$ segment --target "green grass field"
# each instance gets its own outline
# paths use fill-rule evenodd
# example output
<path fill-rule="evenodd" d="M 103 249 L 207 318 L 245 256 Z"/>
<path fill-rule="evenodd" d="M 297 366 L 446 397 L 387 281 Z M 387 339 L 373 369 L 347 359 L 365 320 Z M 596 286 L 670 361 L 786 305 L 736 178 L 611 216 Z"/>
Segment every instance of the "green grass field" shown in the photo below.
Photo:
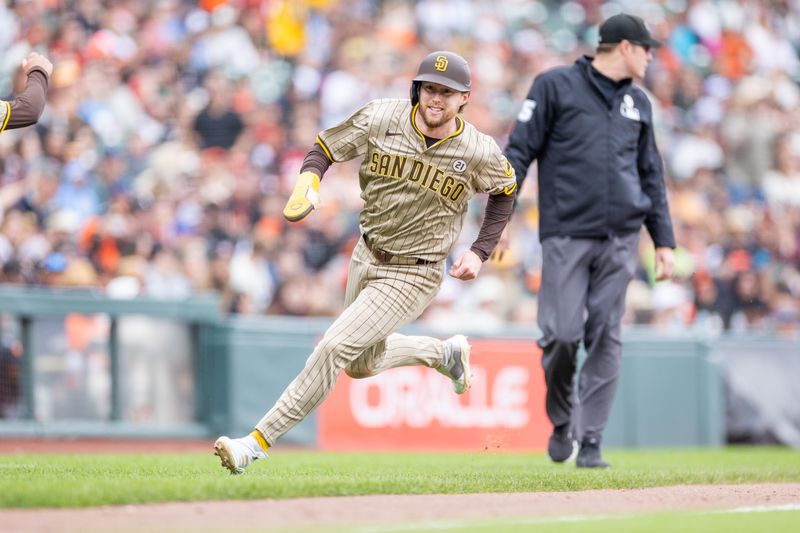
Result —
<path fill-rule="evenodd" d="M 729 448 L 719 450 L 610 451 L 606 454 L 613 467 L 610 471 L 589 471 L 576 469 L 573 465 L 554 465 L 542 454 L 398 454 L 275 452 L 269 460 L 256 462 L 243 476 L 229 476 L 212 454 L 70 455 L 0 455 L 0 508 L 73 507 L 171 501 L 187 501 L 379 494 L 412 494 L 553 491 L 566 491 L 605 488 L 636 488 L 668 485 L 767 482 L 800 482 L 800 452 L 779 448 Z"/>

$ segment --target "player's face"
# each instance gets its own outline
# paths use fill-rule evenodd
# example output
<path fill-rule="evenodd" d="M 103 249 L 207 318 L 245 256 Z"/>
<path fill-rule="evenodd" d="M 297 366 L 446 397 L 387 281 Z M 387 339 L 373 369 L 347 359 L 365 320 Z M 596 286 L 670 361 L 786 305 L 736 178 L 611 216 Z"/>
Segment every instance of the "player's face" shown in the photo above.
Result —
<path fill-rule="evenodd" d="M 463 93 L 442 85 L 430 82 L 422 82 L 420 89 L 420 104 L 419 102 L 420 115 L 426 127 L 434 129 L 444 125 L 453 120 L 461 106 L 467 103 L 470 92 Z"/>
<path fill-rule="evenodd" d="M 628 44 L 623 49 L 626 66 L 631 76 L 641 79 L 644 78 L 647 67 L 652 59 L 652 55 L 650 47 L 648 46 L 626 42 Z"/>

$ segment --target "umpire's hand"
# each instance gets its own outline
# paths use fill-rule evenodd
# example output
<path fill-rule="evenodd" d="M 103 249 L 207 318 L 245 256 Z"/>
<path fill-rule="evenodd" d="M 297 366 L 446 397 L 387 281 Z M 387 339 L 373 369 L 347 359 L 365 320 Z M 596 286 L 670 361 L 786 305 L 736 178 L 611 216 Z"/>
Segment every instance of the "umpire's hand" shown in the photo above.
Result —
<path fill-rule="evenodd" d="M 452 277 L 462 280 L 471 280 L 476 278 L 483 264 L 480 258 L 475 253 L 470 250 L 466 250 L 461 256 L 450 268 L 449 273 Z"/>
<path fill-rule="evenodd" d="M 655 267 L 656 281 L 662 281 L 672 277 L 675 262 L 673 250 L 668 247 L 659 247 L 655 249 L 656 257 L 656 262 Z"/>

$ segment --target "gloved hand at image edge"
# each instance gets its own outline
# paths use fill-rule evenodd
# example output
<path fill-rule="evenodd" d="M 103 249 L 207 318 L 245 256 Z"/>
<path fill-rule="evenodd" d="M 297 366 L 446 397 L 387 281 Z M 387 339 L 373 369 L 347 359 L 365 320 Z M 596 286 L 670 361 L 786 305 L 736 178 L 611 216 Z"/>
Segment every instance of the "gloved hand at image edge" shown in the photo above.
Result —
<path fill-rule="evenodd" d="M 296 222 L 302 220 L 307 216 L 319 205 L 320 197 L 319 193 L 320 189 L 320 177 L 310 171 L 306 171 L 299 175 L 294 189 L 283 211 L 284 218 L 292 222 Z"/>

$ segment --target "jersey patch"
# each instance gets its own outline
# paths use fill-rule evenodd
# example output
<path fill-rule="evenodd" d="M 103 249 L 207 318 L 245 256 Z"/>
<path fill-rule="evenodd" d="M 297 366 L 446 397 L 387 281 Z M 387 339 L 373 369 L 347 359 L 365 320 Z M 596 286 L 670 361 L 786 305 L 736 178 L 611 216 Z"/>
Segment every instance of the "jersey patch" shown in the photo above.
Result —
<path fill-rule="evenodd" d="M 458 159 L 453 162 L 453 169 L 455 172 L 462 173 L 466 170 L 467 166 L 466 162 L 464 160 Z"/>
<path fill-rule="evenodd" d="M 640 121 L 640 111 L 635 107 L 633 99 L 631 95 L 625 94 L 623 98 L 621 105 L 620 110 L 621 115 L 626 118 L 637 121 Z"/>
<path fill-rule="evenodd" d="M 518 113 L 517 120 L 521 122 L 528 122 L 532 117 L 535 109 L 537 105 L 536 101 L 531 99 L 526 99 L 523 103 L 522 107 Z"/>

